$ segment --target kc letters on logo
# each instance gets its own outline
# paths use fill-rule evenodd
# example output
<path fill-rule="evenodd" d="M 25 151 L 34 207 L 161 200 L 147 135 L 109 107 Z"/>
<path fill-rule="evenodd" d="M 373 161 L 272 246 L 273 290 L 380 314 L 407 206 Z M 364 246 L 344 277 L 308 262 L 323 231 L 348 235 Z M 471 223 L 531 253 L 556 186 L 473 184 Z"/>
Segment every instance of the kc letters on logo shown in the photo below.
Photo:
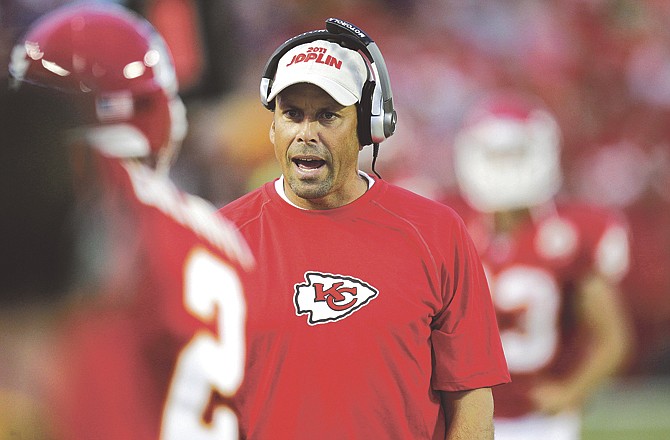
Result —
<path fill-rule="evenodd" d="M 294 301 L 297 315 L 308 314 L 308 324 L 314 325 L 341 320 L 367 304 L 378 295 L 378 290 L 366 283 L 353 277 L 315 272 L 305 272 L 305 283 L 299 283 L 295 285 L 295 292 Z"/>

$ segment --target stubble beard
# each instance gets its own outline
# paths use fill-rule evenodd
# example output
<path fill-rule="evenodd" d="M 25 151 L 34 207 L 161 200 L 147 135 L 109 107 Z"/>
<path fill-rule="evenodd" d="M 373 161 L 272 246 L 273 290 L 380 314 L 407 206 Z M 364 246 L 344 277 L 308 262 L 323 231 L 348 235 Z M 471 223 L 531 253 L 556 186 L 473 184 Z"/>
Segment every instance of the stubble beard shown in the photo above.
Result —
<path fill-rule="evenodd" d="M 320 199 L 326 197 L 332 189 L 332 184 L 330 176 L 323 180 L 302 180 L 293 176 L 288 176 L 286 180 L 288 185 L 293 193 L 298 197 L 303 199 L 310 200 Z"/>

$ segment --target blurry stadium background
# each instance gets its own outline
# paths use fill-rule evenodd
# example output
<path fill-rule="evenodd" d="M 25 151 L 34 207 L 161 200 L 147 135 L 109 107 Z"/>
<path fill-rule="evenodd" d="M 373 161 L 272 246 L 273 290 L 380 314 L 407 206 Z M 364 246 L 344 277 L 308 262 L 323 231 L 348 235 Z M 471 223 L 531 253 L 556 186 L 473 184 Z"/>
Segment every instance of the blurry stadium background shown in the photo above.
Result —
<path fill-rule="evenodd" d="M 589 403 L 585 421 L 585 439 L 670 439 L 670 25 L 670 2 L 666 0 L 381 0 L 134 0 L 118 2 L 146 16 L 164 35 L 174 54 L 183 97 L 189 109 L 190 132 L 172 176 L 182 188 L 207 198 L 219 206 L 278 175 L 268 134 L 271 115 L 259 104 L 258 86 L 262 68 L 272 50 L 288 37 L 307 30 L 322 28 L 325 17 L 336 16 L 357 24 L 377 41 L 389 67 L 399 121 L 397 134 L 382 145 L 377 168 L 383 177 L 431 197 L 455 190 L 450 151 L 454 132 L 467 105 L 486 92 L 503 86 L 539 95 L 557 116 L 563 132 L 564 194 L 619 208 L 629 217 L 633 241 L 632 267 L 623 292 L 635 325 L 637 346 L 625 370 Z M 3 0 L 0 4 L 0 58 L 6 67 L 14 40 L 37 16 L 68 1 L 59 0 Z M 362 153 L 364 169 L 371 153 L 368 148 Z M 0 70 L 4 83 L 7 68 Z"/>

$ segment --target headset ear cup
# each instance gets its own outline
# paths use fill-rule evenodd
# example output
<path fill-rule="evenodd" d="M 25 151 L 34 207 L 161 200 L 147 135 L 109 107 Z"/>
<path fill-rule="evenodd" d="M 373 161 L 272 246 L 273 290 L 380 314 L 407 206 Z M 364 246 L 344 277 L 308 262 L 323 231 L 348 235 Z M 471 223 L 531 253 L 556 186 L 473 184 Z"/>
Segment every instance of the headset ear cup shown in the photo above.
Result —
<path fill-rule="evenodd" d="M 357 128 L 359 141 L 361 145 L 369 145 L 373 143 L 371 132 L 372 102 L 373 93 L 375 86 L 375 81 L 366 81 L 363 87 L 360 104 L 358 106 L 358 124 Z"/>

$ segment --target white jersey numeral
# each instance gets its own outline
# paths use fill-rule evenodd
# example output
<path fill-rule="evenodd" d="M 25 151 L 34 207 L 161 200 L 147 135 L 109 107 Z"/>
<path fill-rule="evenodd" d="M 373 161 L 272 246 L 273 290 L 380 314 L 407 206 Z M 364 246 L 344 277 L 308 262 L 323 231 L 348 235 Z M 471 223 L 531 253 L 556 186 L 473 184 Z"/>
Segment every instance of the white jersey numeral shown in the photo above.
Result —
<path fill-rule="evenodd" d="M 227 398 L 235 394 L 243 379 L 245 359 L 245 330 L 246 306 L 241 284 L 235 271 L 224 262 L 206 251 L 198 250 L 186 261 L 184 277 L 185 294 L 184 299 L 187 310 L 206 323 L 217 317 L 217 335 L 204 331 L 197 333 L 184 348 L 179 355 L 164 410 L 161 433 L 161 440 L 189 439 L 194 440 L 223 439 L 238 439 L 237 418 L 231 409 L 224 406 L 216 407 L 211 424 L 204 423 L 203 418 L 213 391 Z"/>
<path fill-rule="evenodd" d="M 518 313 L 515 328 L 501 329 L 501 338 L 510 373 L 530 373 L 541 369 L 550 362 L 556 351 L 559 341 L 558 317 L 560 304 L 560 290 L 554 278 L 545 270 L 527 266 L 514 266 L 501 272 L 491 280 L 492 297 L 496 308 L 500 313 Z"/>

